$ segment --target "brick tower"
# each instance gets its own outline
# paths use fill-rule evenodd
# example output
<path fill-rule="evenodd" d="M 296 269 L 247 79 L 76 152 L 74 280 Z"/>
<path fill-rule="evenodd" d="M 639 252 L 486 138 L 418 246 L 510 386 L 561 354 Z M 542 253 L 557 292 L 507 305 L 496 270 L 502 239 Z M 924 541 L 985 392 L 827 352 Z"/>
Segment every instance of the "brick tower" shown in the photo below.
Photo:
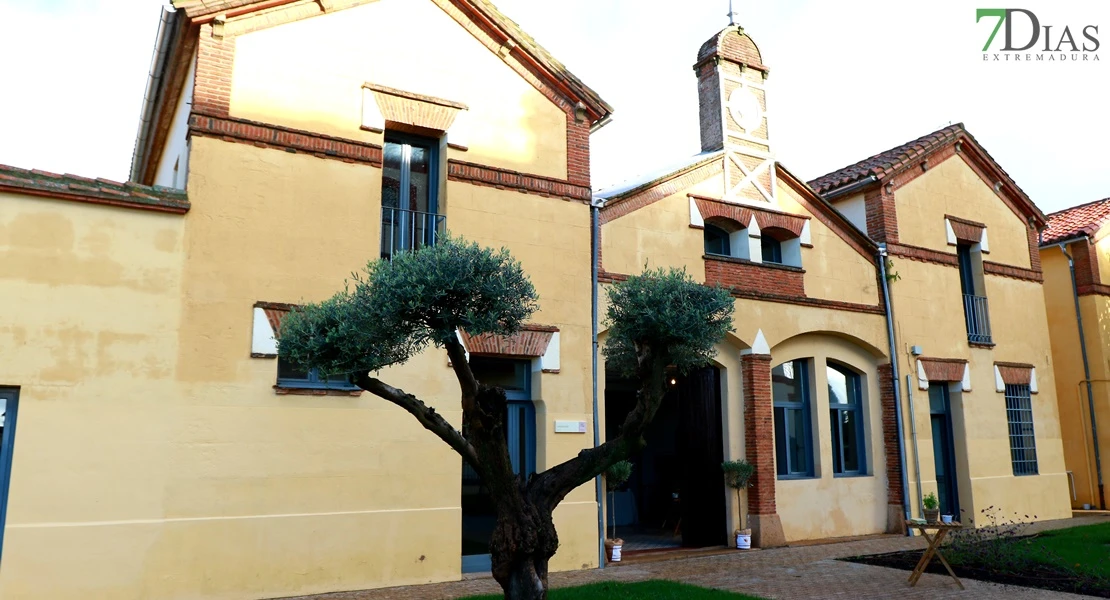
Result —
<path fill-rule="evenodd" d="M 693 67 L 698 79 L 702 151 L 726 151 L 723 198 L 777 204 L 775 192 L 774 159 L 768 133 L 765 83 L 770 69 L 763 64 L 758 47 L 739 25 L 730 24 L 705 42 L 699 50 L 696 62 Z"/>

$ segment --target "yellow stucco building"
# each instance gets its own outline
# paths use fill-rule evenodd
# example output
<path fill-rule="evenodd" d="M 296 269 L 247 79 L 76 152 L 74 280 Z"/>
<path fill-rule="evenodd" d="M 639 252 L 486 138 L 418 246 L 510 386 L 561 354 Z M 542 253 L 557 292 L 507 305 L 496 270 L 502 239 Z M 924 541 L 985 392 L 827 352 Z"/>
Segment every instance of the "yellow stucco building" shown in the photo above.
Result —
<path fill-rule="evenodd" d="M 1110 200 L 1099 200 L 1048 215 L 1048 225 L 1041 237 L 1041 258 L 1045 275 L 1044 293 L 1049 317 L 1057 393 L 1067 468 L 1071 477 L 1071 501 L 1074 508 L 1106 508 L 1104 471 L 1110 448 L 1110 368 L 1110 287 L 1106 274 L 1110 272 L 1110 241 L 1106 238 L 1110 228 Z"/>
<path fill-rule="evenodd" d="M 445 231 L 513 252 L 542 298 L 534 321 L 513 339 L 461 336 L 479 376 L 507 388 L 513 465 L 523 473 L 555 465 L 594 443 L 590 271 L 604 287 L 648 266 L 683 266 L 697 281 L 728 287 L 736 301 L 736 325 L 711 367 L 675 378 L 631 479 L 604 508 L 631 548 L 722 545 L 743 520 L 763 547 L 816 538 L 900 531 L 907 512 L 917 516 L 922 493 L 938 492 L 946 512 L 972 514 L 990 505 L 1044 519 L 1068 516 L 1067 482 L 1036 240 L 1045 218 L 962 126 L 953 126 L 807 183 L 778 163 L 768 124 L 767 68 L 753 40 L 733 25 L 712 36 L 696 55 L 703 151 L 689 160 L 611 190 L 590 191 L 589 134 L 606 123 L 613 109 L 485 0 L 177 0 L 161 21 L 129 184 L 0 166 L 0 399 L 5 411 L 0 445 L 0 598 L 262 598 L 450 580 L 483 567 L 491 514 L 481 486 L 459 457 L 401 410 L 347 385 L 296 370 L 276 359 L 276 332 L 291 306 L 327 298 L 367 262 L 431 244 Z M 590 568 L 598 565 L 598 503 L 591 485 L 569 494 L 555 513 L 561 543 L 552 570 Z M 381 374 L 459 424 L 458 389 L 444 354 L 432 352 Z M 630 385 L 601 362 L 597 396 L 601 439 L 627 411 Z M 758 465 L 754 485 L 740 501 L 721 481 L 720 462 L 741 457 Z M 407 47 L 403 62 L 382 48 Z"/>

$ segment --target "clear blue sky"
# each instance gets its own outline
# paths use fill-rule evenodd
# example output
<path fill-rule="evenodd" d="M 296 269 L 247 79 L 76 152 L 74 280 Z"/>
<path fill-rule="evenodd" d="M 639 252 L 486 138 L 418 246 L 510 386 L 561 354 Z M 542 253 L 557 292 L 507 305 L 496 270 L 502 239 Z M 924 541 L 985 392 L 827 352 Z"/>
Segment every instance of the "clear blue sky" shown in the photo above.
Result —
<path fill-rule="evenodd" d="M 1098 63 L 984 63 L 981 50 L 993 24 L 974 21 L 978 0 L 936 0 L 926 3 L 855 0 L 826 1 L 736 0 L 739 21 L 756 40 L 771 71 L 768 114 L 779 160 L 803 177 L 809 179 L 954 122 L 962 122 L 1045 212 L 1110 196 L 1110 2 L 1029 0 L 1020 3 L 1056 30 L 1096 23 L 1105 41 Z M 116 179 L 126 179 L 161 1 L 157 0 L 0 0 L 0 54 L 9 58 L 0 95 L 0 163 Z M 496 0 L 496 4 L 615 107 L 614 122 L 593 136 L 594 187 L 616 183 L 698 150 L 697 99 L 692 65 L 699 45 L 727 23 L 728 0 L 646 1 L 618 0 Z"/>

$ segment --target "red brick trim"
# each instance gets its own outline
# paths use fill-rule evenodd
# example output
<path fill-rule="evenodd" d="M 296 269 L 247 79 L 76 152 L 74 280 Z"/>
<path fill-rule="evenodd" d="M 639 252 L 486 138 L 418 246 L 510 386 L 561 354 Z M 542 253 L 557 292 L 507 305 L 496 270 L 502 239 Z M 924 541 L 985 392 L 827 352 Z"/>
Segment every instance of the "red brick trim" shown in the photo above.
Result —
<path fill-rule="evenodd" d="M 888 501 L 888 505 L 903 504 L 902 474 L 900 460 L 900 441 L 898 435 L 897 417 L 895 399 L 893 369 L 891 363 L 884 363 L 877 366 L 880 395 L 879 401 L 881 409 Z"/>
<path fill-rule="evenodd" d="M 705 271 L 705 285 L 718 285 L 734 290 L 781 296 L 795 296 L 804 298 L 804 270 L 796 267 L 776 264 L 758 263 L 739 258 L 709 255 L 703 256 Z"/>
<path fill-rule="evenodd" d="M 929 381 L 947 382 L 962 381 L 968 361 L 964 359 L 932 358 L 922 357 L 918 357 L 918 361 L 921 365 Z"/>
<path fill-rule="evenodd" d="M 544 355 L 553 337 L 554 333 L 558 331 L 557 327 L 534 325 L 525 325 L 517 333 L 510 335 L 483 334 L 472 336 L 463 331 L 459 332 L 464 346 L 470 354 L 480 355 L 536 358 Z"/>
<path fill-rule="evenodd" d="M 262 301 L 258 301 L 252 306 L 255 308 L 262 308 L 274 334 L 275 338 L 280 337 L 281 324 L 291 311 L 299 308 L 299 305 L 284 303 Z M 265 358 L 271 357 L 269 356 L 258 356 Z M 255 357 L 252 352 L 252 357 Z"/>
<path fill-rule="evenodd" d="M 434 104 L 445 107 L 460 110 L 469 110 L 466 104 L 436 97 L 428 95 L 420 94 L 369 82 L 364 82 L 363 87 L 382 94 L 413 100 L 424 103 Z"/>
<path fill-rule="evenodd" d="M 258 147 L 278 149 L 294 153 L 305 153 L 322 158 L 332 158 L 349 162 L 361 162 L 380 167 L 382 163 L 382 148 L 378 145 L 238 118 L 199 113 L 195 109 L 190 118 L 190 134 L 219 138 L 228 141 L 253 144 Z"/>
<path fill-rule="evenodd" d="M 817 308 L 878 315 L 886 315 L 882 305 L 869 305 L 807 297 L 787 296 L 747 290 L 729 289 L 730 294 L 735 298 L 812 307 Z M 598 278 L 600 283 L 610 284 L 625 281 L 629 276 L 625 274 L 600 270 Z"/>
<path fill-rule="evenodd" d="M 760 229 L 777 228 L 787 230 L 796 237 L 800 236 L 809 216 L 788 214 L 760 208 L 754 206 L 737 204 L 718 199 L 695 194 L 688 194 L 688 197 L 694 200 L 703 220 L 714 218 L 724 218 L 734 221 L 742 227 L 748 227 L 753 216 L 758 216 L 757 221 Z"/>
<path fill-rule="evenodd" d="M 1076 288 L 1085 288 L 1089 289 L 1093 286 L 1101 284 L 1101 277 L 1096 247 L 1089 236 L 1076 240 L 1068 245 L 1073 258 L 1075 269 Z"/>
<path fill-rule="evenodd" d="M 213 38 L 213 24 L 207 23 L 200 26 L 197 47 L 197 59 L 193 100 L 193 111 L 220 116 L 229 115 L 232 74 L 235 51 L 235 37 Z"/>
<path fill-rule="evenodd" d="M 63 175 L 37 170 L 28 170 L 0 165 L 0 192 L 42 197 L 86 203 L 183 215 L 192 207 L 184 191 L 180 190 L 129 183 L 123 183 L 100 179 L 94 179 L 67 174 Z"/>
<path fill-rule="evenodd" d="M 712 177 L 723 173 L 723 157 L 718 157 L 704 163 L 698 164 L 687 170 L 681 170 L 669 176 L 642 186 L 629 194 L 608 200 L 600 212 L 602 225 L 674 194 L 678 193 Z"/>
<path fill-rule="evenodd" d="M 1077 291 L 1079 296 L 1095 295 L 1106 296 L 1110 296 L 1110 285 L 1098 284 L 1088 284 L 1090 285 L 1077 286 Z"/>
<path fill-rule="evenodd" d="M 945 217 L 949 223 L 957 240 L 973 244 L 981 242 L 983 233 L 986 229 L 986 225 L 981 223 L 966 220 L 946 214 Z"/>
<path fill-rule="evenodd" d="M 1036 270 L 1002 264 L 989 261 L 983 261 L 983 265 L 984 273 L 1039 283 L 1043 283 L 1043 275 L 1040 270 Z"/>
<path fill-rule="evenodd" d="M 805 183 L 784 167 L 776 162 L 776 168 L 780 176 L 778 181 L 783 181 L 798 194 L 798 199 L 803 208 L 831 230 L 862 256 L 873 262 L 877 254 L 877 249 L 872 240 L 857 229 L 849 222 L 832 206 L 818 195 Z"/>
<path fill-rule="evenodd" d="M 374 91 L 374 98 L 385 121 L 441 132 L 447 131 L 453 123 L 460 110 L 469 110 L 465 104 L 370 83 L 364 83 L 363 88 Z"/>
<path fill-rule="evenodd" d="M 1031 364 L 1021 363 L 1014 363 L 997 361 L 993 364 L 998 370 L 1004 383 L 1008 385 L 1028 385 L 1031 383 L 1033 370 L 1035 366 Z"/>
<path fill-rule="evenodd" d="M 590 187 L 574 184 L 566 181 L 471 163 L 457 160 L 448 160 L 448 179 L 503 189 L 511 189 L 542 196 L 559 198 L 589 204 L 592 193 Z"/>
<path fill-rule="evenodd" d="M 872 239 L 890 244 L 897 244 L 899 237 L 896 205 L 894 194 L 886 192 L 886 186 L 882 185 L 864 194 L 867 231 Z"/>
<path fill-rule="evenodd" d="M 774 425 L 773 406 L 771 388 L 771 356 L 763 354 L 746 354 L 741 357 L 741 369 L 744 409 L 745 453 L 746 459 L 755 466 L 748 493 L 748 513 L 759 515 L 776 515 L 776 475 L 774 441 L 773 437 Z"/>
<path fill-rule="evenodd" d="M 190 134 L 219 138 L 227 141 L 252 144 L 257 147 L 285 150 L 289 152 L 310 154 L 316 157 L 368 164 L 377 167 L 382 166 L 382 149 L 379 145 L 233 117 L 223 117 L 194 113 L 190 119 Z M 590 187 L 572 184 L 566 181 L 456 160 L 448 160 L 448 179 L 504 189 L 511 189 L 547 197 L 554 197 L 586 203 L 591 199 Z"/>
<path fill-rule="evenodd" d="M 1029 248 L 1029 252 L 1031 269 L 1039 273 L 1042 273 L 1042 268 L 1039 245 L 1040 239 L 1039 231 L 1035 228 L 1031 226 L 1027 228 L 1027 243 Z"/>
<path fill-rule="evenodd" d="M 310 388 L 303 388 L 273 385 L 273 389 L 277 395 L 295 395 L 318 396 L 343 396 L 356 397 L 362 394 L 363 390 L 343 390 Z"/>
<path fill-rule="evenodd" d="M 968 343 L 969 347 L 983 349 L 993 349 L 997 345 L 992 342 L 978 342 L 969 340 Z"/>
<path fill-rule="evenodd" d="M 912 260 L 958 268 L 958 255 L 905 244 L 888 244 L 888 253 L 892 256 L 896 256 Z M 1043 275 L 1040 271 L 988 261 L 983 261 L 983 269 L 986 274 L 1001 276 L 1039 283 L 1043 283 Z"/>

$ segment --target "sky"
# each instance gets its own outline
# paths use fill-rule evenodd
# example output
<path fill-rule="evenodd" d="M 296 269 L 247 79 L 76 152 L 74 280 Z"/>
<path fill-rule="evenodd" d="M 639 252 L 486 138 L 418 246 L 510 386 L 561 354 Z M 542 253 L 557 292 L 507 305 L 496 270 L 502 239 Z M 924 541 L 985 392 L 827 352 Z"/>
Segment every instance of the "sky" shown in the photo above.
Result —
<path fill-rule="evenodd" d="M 1045 213 L 1110 195 L 1110 1 L 1024 0 L 1019 4 L 1051 28 L 1053 48 L 1066 25 L 1081 44 L 1084 25 L 1099 25 L 1099 62 L 984 62 L 982 49 L 995 20 L 974 21 L 981 0 L 933 0 L 927 3 L 868 0 L 734 0 L 737 21 L 755 41 L 771 71 L 768 83 L 768 127 L 778 160 L 807 180 L 953 123 L 961 122 Z M 0 56 L 8 57 L 0 89 L 0 164 L 126 180 L 161 6 L 161 0 L 0 0 Z M 592 136 L 593 187 L 611 186 L 699 151 L 697 90 L 692 68 L 699 46 L 727 24 L 728 0 L 687 0 L 680 2 L 617 0 L 494 0 L 499 7 L 615 108 L 613 121 Z"/>

